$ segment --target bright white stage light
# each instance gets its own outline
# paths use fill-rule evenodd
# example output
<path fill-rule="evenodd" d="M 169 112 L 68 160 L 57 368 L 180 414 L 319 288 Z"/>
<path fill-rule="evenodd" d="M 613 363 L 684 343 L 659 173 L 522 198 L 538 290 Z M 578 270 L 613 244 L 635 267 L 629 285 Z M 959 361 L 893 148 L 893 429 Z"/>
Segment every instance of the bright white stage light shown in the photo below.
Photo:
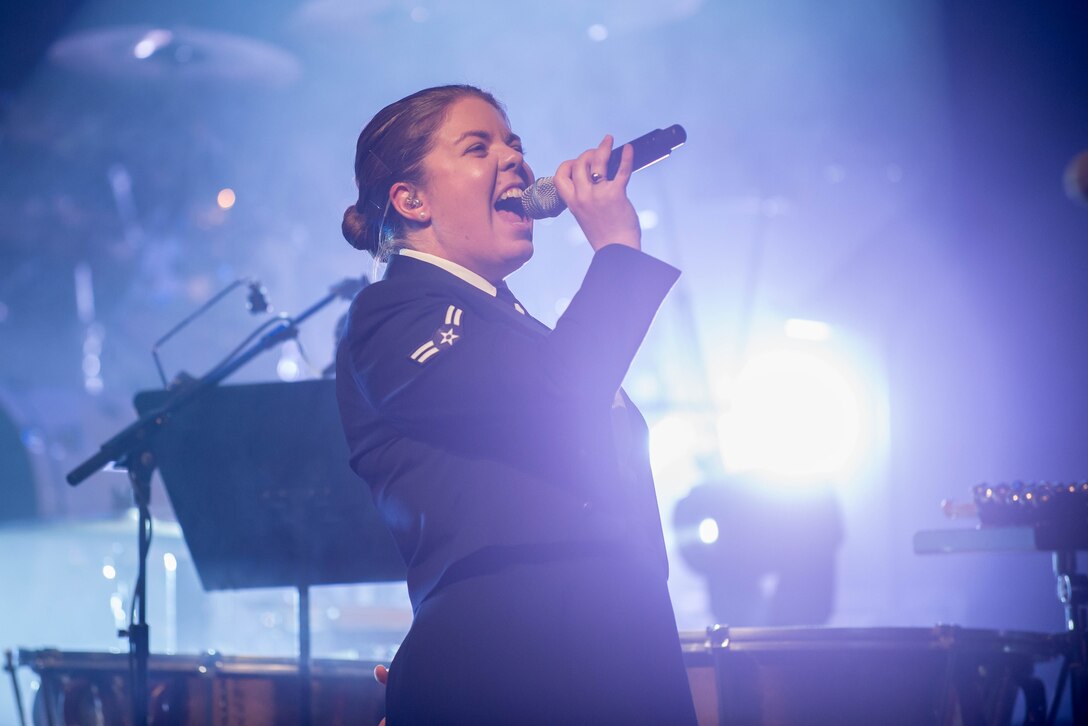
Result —
<path fill-rule="evenodd" d="M 830 326 L 823 322 L 818 321 L 794 318 L 786 321 L 785 326 L 785 332 L 788 337 L 796 340 L 823 341 L 829 339 L 831 334 Z"/>
<path fill-rule="evenodd" d="M 291 357 L 285 356 L 280 358 L 277 364 L 277 374 L 281 381 L 289 382 L 297 380 L 301 374 L 301 369 L 297 360 Z"/>
<path fill-rule="evenodd" d="M 651 460 L 660 465 L 666 465 L 678 459 L 685 459 L 690 458 L 694 455 L 693 446 L 696 436 L 693 424 L 687 418 L 681 415 L 673 414 L 663 418 L 653 426 L 650 432 L 649 443 Z"/>
<path fill-rule="evenodd" d="M 828 359 L 816 353 L 792 349 L 783 349 L 759 354 L 749 360 L 733 384 L 729 410 L 719 421 L 723 458 L 728 468 L 737 471 L 762 471 L 803 481 L 809 477 L 842 473 L 859 453 L 862 428 L 861 406 L 847 376 Z"/>
<path fill-rule="evenodd" d="M 142 60 L 148 59 L 158 50 L 172 42 L 173 36 L 171 31 L 159 29 L 155 29 L 148 32 L 133 48 L 133 54 L 135 58 Z"/>
<path fill-rule="evenodd" d="M 698 526 L 698 534 L 701 542 L 708 545 L 715 543 L 719 537 L 719 527 L 717 522 L 712 518 L 706 518 L 701 521 Z"/>
<path fill-rule="evenodd" d="M 707 477 L 707 463 L 718 458 L 718 444 L 715 426 L 715 415 L 707 412 L 675 411 L 652 423 L 649 432 L 649 448 L 651 465 L 660 495 L 681 494 Z"/>

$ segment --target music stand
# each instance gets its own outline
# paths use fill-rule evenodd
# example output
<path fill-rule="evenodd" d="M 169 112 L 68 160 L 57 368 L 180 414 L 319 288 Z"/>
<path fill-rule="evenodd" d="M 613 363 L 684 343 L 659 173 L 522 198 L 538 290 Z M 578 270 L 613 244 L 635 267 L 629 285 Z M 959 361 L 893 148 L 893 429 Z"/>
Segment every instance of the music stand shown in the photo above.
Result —
<path fill-rule="evenodd" d="M 170 424 L 154 440 L 153 453 L 204 590 L 208 591 L 271 587 L 295 587 L 299 595 L 299 671 L 302 684 L 302 713 L 308 718 L 310 698 L 309 668 L 310 654 L 309 587 L 316 585 L 404 581 L 407 569 L 392 537 L 377 513 L 368 488 L 348 467 L 348 447 L 339 421 L 333 380 L 218 386 L 171 416 Z M 168 391 L 145 391 L 134 397 L 137 410 L 142 416 L 159 408 L 170 395 Z"/>

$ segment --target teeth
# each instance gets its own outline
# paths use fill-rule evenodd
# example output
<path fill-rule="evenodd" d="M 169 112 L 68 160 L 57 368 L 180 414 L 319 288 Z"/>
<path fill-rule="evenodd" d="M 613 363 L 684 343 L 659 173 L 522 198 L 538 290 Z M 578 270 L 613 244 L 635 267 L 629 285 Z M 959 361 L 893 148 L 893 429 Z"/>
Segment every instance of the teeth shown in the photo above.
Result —
<path fill-rule="evenodd" d="M 514 198 L 520 198 L 522 195 L 522 189 L 515 187 L 509 189 L 499 196 L 499 200 L 504 200 Z"/>

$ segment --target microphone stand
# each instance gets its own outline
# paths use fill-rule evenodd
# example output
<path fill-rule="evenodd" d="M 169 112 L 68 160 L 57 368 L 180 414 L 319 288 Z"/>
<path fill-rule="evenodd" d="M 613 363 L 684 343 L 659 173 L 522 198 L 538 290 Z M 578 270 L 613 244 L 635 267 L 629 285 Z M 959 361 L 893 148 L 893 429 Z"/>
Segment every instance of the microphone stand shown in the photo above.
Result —
<path fill-rule="evenodd" d="M 133 599 L 137 607 L 128 628 L 119 632 L 119 636 L 129 638 L 132 722 L 136 726 L 146 726 L 148 722 L 148 694 L 149 628 L 146 619 L 146 564 L 151 534 L 150 499 L 151 479 L 156 466 L 153 450 L 156 436 L 166 427 L 172 414 L 195 400 L 262 353 L 288 340 L 296 338 L 303 322 L 339 297 L 346 297 L 369 284 L 365 277 L 360 280 L 346 280 L 334 286 L 328 294 L 294 318 L 286 317 L 275 327 L 238 355 L 229 358 L 200 378 L 182 384 L 163 405 L 143 416 L 102 444 L 98 452 L 69 472 L 66 479 L 71 486 L 76 486 L 111 462 L 115 462 L 118 467 L 127 469 L 139 515 L 138 534 L 138 574 Z"/>

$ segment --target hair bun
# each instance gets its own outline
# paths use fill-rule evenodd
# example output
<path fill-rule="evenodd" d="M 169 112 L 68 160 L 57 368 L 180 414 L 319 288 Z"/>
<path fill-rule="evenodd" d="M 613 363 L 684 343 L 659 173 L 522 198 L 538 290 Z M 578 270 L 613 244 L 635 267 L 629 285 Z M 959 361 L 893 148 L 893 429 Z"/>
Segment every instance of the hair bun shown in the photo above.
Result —
<path fill-rule="evenodd" d="M 461 85 L 447 85 L 424 89 L 386 106 L 367 123 L 357 139 L 354 167 L 354 176 L 358 193 L 358 201 L 344 212 L 342 234 L 355 248 L 369 252 L 376 260 L 383 261 L 399 244 L 403 244 L 410 229 L 405 218 L 389 205 L 391 186 L 396 181 L 419 183 L 423 178 L 424 159 L 432 144 L 432 139 L 444 122 L 451 105 L 467 96 L 485 100 L 505 118 L 505 111 L 492 95 L 473 86 Z"/>
<path fill-rule="evenodd" d="M 343 236 L 351 245 L 357 249 L 374 253 L 367 230 L 367 219 L 358 209 L 356 205 L 352 204 L 345 210 L 341 228 Z"/>

